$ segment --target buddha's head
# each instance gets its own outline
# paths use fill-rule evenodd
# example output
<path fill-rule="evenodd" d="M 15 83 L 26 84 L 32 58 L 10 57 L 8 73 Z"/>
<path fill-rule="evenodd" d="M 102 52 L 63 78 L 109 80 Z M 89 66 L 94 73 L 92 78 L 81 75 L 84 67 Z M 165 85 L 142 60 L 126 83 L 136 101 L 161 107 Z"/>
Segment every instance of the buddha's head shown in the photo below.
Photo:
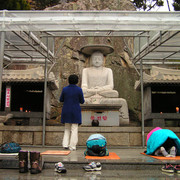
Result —
<path fill-rule="evenodd" d="M 91 62 L 92 66 L 97 67 L 98 67 L 102 66 L 104 61 L 104 57 L 103 53 L 99 52 L 101 51 L 95 51 L 97 52 L 93 52 L 93 55 L 92 53 L 90 60 L 91 58 Z"/>

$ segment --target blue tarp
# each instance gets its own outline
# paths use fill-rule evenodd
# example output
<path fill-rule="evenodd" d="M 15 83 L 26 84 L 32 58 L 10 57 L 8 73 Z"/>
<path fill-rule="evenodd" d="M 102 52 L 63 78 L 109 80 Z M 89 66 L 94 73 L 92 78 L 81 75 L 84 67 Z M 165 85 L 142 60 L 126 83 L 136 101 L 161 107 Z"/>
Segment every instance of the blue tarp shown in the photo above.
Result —
<path fill-rule="evenodd" d="M 146 154 L 149 155 L 153 154 L 157 148 L 158 148 L 169 138 L 173 139 L 176 145 L 177 150 L 177 154 L 175 155 L 180 155 L 180 140 L 174 132 L 170 130 L 166 129 L 161 129 L 159 130 L 158 130 L 152 133 L 152 134 L 148 140 L 147 143 L 147 150 Z"/>

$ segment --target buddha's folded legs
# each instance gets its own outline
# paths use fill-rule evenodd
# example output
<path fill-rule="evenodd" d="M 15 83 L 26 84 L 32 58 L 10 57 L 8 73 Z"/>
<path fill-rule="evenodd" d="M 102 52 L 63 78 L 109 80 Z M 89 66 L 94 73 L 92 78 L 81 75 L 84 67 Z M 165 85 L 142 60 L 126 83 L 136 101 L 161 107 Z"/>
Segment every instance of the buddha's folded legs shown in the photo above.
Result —
<path fill-rule="evenodd" d="M 84 97 L 87 98 L 88 98 L 95 95 L 97 93 L 93 92 L 86 92 L 85 94 L 84 92 Z"/>
<path fill-rule="evenodd" d="M 120 111 L 120 116 L 124 118 L 129 118 L 128 108 L 127 101 L 125 99 L 121 98 L 102 98 L 100 102 L 100 104 L 117 104 L 121 106 Z"/>
<path fill-rule="evenodd" d="M 88 97 L 93 98 L 94 95 L 103 96 L 101 97 L 110 98 L 117 98 L 119 96 L 118 91 L 114 90 L 108 90 L 100 91 L 98 92 L 94 90 L 95 91 L 88 91 L 85 93 L 84 94 L 85 99 L 86 98 L 90 98 Z"/>

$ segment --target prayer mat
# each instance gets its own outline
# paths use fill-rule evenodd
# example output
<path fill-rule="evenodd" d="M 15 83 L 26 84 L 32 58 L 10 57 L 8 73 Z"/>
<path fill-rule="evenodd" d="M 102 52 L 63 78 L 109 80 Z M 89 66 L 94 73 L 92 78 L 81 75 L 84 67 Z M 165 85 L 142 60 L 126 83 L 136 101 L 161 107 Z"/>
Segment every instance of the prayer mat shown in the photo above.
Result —
<path fill-rule="evenodd" d="M 148 155 L 144 153 L 140 153 L 143 155 L 145 155 L 156 159 L 163 160 L 180 160 L 180 156 L 173 157 L 169 157 L 159 156 Z"/>
<path fill-rule="evenodd" d="M 86 159 L 98 159 L 107 160 L 105 159 L 110 160 L 119 160 L 120 158 L 117 154 L 113 152 L 109 152 L 109 156 L 101 156 L 103 157 L 97 156 L 85 156 Z"/>
<path fill-rule="evenodd" d="M 0 153 L 0 156 L 13 156 L 18 155 L 18 153 Z"/>
<path fill-rule="evenodd" d="M 69 154 L 70 154 L 71 151 L 64 151 L 52 150 L 48 150 L 46 151 L 41 153 L 41 155 L 65 155 L 65 156 Z"/>

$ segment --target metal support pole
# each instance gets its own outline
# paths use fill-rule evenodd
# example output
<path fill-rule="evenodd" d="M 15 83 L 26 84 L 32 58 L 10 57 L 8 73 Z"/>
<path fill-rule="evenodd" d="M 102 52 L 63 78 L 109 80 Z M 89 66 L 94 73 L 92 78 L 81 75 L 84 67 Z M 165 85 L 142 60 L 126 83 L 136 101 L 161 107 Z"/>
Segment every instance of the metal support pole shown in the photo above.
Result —
<path fill-rule="evenodd" d="M 140 71 L 141 77 L 140 75 L 141 79 L 140 77 L 141 81 L 141 112 L 142 116 L 141 114 L 142 118 L 142 143 L 143 149 L 145 145 L 144 142 L 144 99 L 143 84 L 143 69 L 142 58 L 141 60 Z"/>
<path fill-rule="evenodd" d="M 1 107 L 1 99 L 2 97 L 1 98 L 2 94 L 2 81 L 3 67 L 4 52 L 5 38 L 5 32 L 1 32 L 0 41 L 0 109 Z"/>
<path fill-rule="evenodd" d="M 45 62 L 44 73 L 44 96 L 43 111 L 43 135 L 42 142 L 42 146 L 45 146 L 45 142 L 46 128 L 46 106 L 47 102 L 46 104 L 47 98 L 46 99 L 47 89 L 47 73 L 48 75 L 47 70 L 47 58 L 45 58 Z M 48 40 L 48 36 L 47 39 L 47 56 L 49 56 L 48 53 L 49 55 L 48 50 L 49 52 Z"/>
<path fill-rule="evenodd" d="M 145 145 L 144 142 L 144 100 L 143 85 L 143 65 L 142 61 L 144 60 L 140 59 L 140 75 L 141 89 L 141 113 L 142 119 L 141 117 L 142 121 L 142 126 L 141 124 L 142 130 L 142 143 L 143 149 Z M 139 39 L 139 53 L 140 51 L 140 44 L 141 46 L 140 40 L 140 36 Z"/>

